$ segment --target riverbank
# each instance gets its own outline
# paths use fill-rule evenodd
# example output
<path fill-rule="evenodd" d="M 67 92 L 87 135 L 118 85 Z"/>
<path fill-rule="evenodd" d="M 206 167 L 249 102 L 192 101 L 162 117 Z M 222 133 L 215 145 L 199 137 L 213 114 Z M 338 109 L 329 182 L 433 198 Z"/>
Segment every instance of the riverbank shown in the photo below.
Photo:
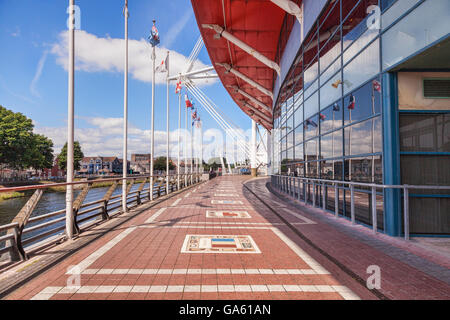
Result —
<path fill-rule="evenodd" d="M 26 196 L 25 193 L 21 192 L 9 192 L 5 193 L 0 193 L 0 202 L 3 202 L 1 201 L 17 198 L 24 197 Z M 2 185 L 0 185 L 0 188 L 4 188 L 4 186 Z"/>
<path fill-rule="evenodd" d="M 94 184 L 90 187 L 93 188 L 100 188 L 112 186 L 114 183 L 113 181 L 105 182 L 100 182 L 96 183 L 95 180 L 88 181 Z M 49 187 L 47 190 L 53 191 L 56 192 L 65 192 L 66 190 L 66 186 L 57 186 L 53 187 Z M 86 184 L 82 184 L 78 185 L 74 185 L 74 190 L 82 190 L 85 185 Z M 49 181 L 41 181 L 40 184 L 51 184 L 55 182 Z M 144 182 L 144 180 L 139 180 L 135 181 L 135 185 L 136 184 Z M 84 181 L 79 179 L 75 179 L 75 181 Z M 129 181 L 126 183 L 128 184 L 131 182 Z"/>

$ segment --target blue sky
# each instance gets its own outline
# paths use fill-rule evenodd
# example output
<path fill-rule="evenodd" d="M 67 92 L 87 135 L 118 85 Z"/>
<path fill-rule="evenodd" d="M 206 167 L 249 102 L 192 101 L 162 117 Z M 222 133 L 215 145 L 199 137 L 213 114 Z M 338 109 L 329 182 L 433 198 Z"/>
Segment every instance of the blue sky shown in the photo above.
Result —
<path fill-rule="evenodd" d="M 0 104 L 16 112 L 21 112 L 35 121 L 35 131 L 45 134 L 54 140 L 57 152 L 65 141 L 67 112 L 66 34 L 67 6 L 70 1 L 58 0 L 0 0 L 0 41 L 3 45 L 0 51 Z M 76 139 L 80 140 L 86 155 L 121 155 L 122 146 L 121 137 L 123 110 L 123 55 L 124 19 L 122 13 L 124 0 L 75 0 L 81 11 L 81 28 L 76 34 L 77 60 L 75 110 Z M 190 1 L 186 0 L 129 0 L 130 17 L 129 22 L 130 54 L 129 99 L 130 152 L 149 152 L 148 132 L 150 128 L 151 88 L 150 59 L 150 50 L 143 40 L 147 38 L 152 24 L 152 19 L 156 19 L 161 39 L 160 47 L 171 50 L 170 68 L 176 70 L 184 68 L 185 62 L 200 35 Z M 227 112 L 234 123 L 245 130 L 250 129 L 251 121 L 233 102 L 219 80 L 201 85 L 202 90 L 223 110 Z M 166 88 L 162 83 L 164 75 L 160 73 L 156 87 L 155 129 L 160 132 L 155 139 L 157 154 L 166 148 L 163 144 L 166 119 Z M 178 104 L 173 85 L 170 90 L 171 110 L 171 130 L 177 129 L 178 121 Z M 215 121 L 194 101 L 199 108 L 205 131 L 219 128 Z M 204 47 L 198 57 L 197 67 L 212 64 Z M 159 49 L 156 63 L 163 59 L 166 50 Z"/>

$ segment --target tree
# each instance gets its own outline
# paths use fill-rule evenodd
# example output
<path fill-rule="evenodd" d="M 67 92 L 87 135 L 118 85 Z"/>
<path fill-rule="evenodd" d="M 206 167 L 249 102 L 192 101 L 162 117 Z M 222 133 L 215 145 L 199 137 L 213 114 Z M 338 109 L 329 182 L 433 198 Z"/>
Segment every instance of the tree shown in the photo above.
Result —
<path fill-rule="evenodd" d="M 0 107 L 0 163 L 5 164 L 14 169 L 24 168 L 27 164 L 26 162 L 27 152 L 33 138 L 33 127 L 32 120 L 28 118 L 21 113 L 16 113 L 1 106 Z"/>
<path fill-rule="evenodd" d="M 33 168 L 36 170 L 40 170 L 53 167 L 53 141 L 43 135 L 38 134 L 34 134 L 31 140 L 32 144 L 27 155 L 28 159 L 26 160 L 28 165 L 26 165 Z"/>
<path fill-rule="evenodd" d="M 31 120 L 21 113 L 17 113 L 0 106 L 0 164 L 9 166 L 14 169 L 21 169 L 31 167 L 38 170 L 52 167 L 53 162 L 53 142 L 45 136 L 33 133 L 34 126 Z"/>
<path fill-rule="evenodd" d="M 80 169 L 80 164 L 81 160 L 85 157 L 81 149 L 80 143 L 76 140 L 74 143 L 74 170 L 77 170 L 76 171 Z M 58 164 L 61 169 L 65 171 L 67 170 L 67 142 L 63 147 L 59 155 L 58 156 Z"/>
<path fill-rule="evenodd" d="M 159 157 L 155 159 L 154 164 L 154 170 L 159 171 L 166 171 L 166 169 L 167 163 L 166 165 L 167 158 L 165 157 Z M 171 170 L 175 169 L 175 165 L 173 164 L 172 160 L 169 160 L 169 170 Z"/>

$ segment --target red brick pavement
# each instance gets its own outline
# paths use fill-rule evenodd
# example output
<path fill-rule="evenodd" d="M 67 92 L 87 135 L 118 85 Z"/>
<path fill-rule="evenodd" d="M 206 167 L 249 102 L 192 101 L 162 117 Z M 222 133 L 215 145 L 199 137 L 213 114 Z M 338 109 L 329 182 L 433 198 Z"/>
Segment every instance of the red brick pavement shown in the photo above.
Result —
<path fill-rule="evenodd" d="M 243 188 L 244 177 L 220 177 L 165 201 L 135 217 L 79 251 L 9 295 L 6 299 L 172 299 L 359 299 L 375 299 L 373 294 L 306 244 L 272 212 Z M 429 282 L 429 278 L 390 259 L 370 250 L 367 246 L 339 232 L 325 222 L 318 222 L 315 216 L 290 207 L 304 217 L 282 214 L 300 230 L 308 233 L 319 246 L 329 248 L 344 262 L 362 274 L 367 264 L 375 262 L 382 265 L 382 286 L 385 294 L 393 298 L 412 298 L 413 288 L 417 291 L 425 288 L 431 297 L 446 297 L 449 288 Z M 201 253 L 183 252 L 186 235 L 216 235 L 250 236 L 259 250 L 249 253 L 221 253 L 213 252 Z M 229 210 L 247 211 L 252 218 L 206 218 L 206 210 Z M 212 200 L 238 200 L 243 204 L 212 204 Z M 411 280 L 409 285 L 400 285 L 391 279 Z M 219 190 L 224 190 L 237 196 L 218 195 Z M 281 202 L 271 195 L 263 193 L 266 199 Z M 407 270 L 411 276 L 399 275 Z M 205 241 L 203 246 L 209 246 L 211 242 Z M 416 276 L 425 280 L 414 280 Z"/>

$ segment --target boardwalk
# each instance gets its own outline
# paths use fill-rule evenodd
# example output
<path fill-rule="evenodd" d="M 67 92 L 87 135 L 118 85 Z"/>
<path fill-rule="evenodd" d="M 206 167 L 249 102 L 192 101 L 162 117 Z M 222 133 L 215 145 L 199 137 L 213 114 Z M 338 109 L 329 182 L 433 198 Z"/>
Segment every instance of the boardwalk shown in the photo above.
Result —
<path fill-rule="evenodd" d="M 410 281 L 408 285 L 421 287 L 420 281 L 434 285 L 423 293 L 436 298 L 448 298 L 448 285 L 422 272 L 400 264 L 381 252 L 364 247 L 364 243 L 350 238 L 326 223 L 325 218 L 297 210 L 288 203 L 280 200 L 265 189 L 265 180 L 254 180 L 248 184 L 257 195 L 261 196 L 282 214 L 282 219 L 243 186 L 246 177 L 220 177 L 181 193 L 150 208 L 88 245 L 10 294 L 7 299 L 181 299 L 375 299 L 380 297 L 367 289 L 356 279 L 371 261 L 359 254 L 359 261 L 352 261 L 351 252 L 360 249 L 363 253 L 374 256 L 383 269 L 389 264 L 399 272 L 407 270 L 418 277 L 417 281 Z M 350 262 L 346 273 L 306 243 L 292 229 L 304 231 L 321 246 L 330 249 L 333 245 L 341 260 Z M 414 298 L 407 293 L 389 287 L 380 298 Z M 322 238 L 316 238 L 322 232 Z"/>

